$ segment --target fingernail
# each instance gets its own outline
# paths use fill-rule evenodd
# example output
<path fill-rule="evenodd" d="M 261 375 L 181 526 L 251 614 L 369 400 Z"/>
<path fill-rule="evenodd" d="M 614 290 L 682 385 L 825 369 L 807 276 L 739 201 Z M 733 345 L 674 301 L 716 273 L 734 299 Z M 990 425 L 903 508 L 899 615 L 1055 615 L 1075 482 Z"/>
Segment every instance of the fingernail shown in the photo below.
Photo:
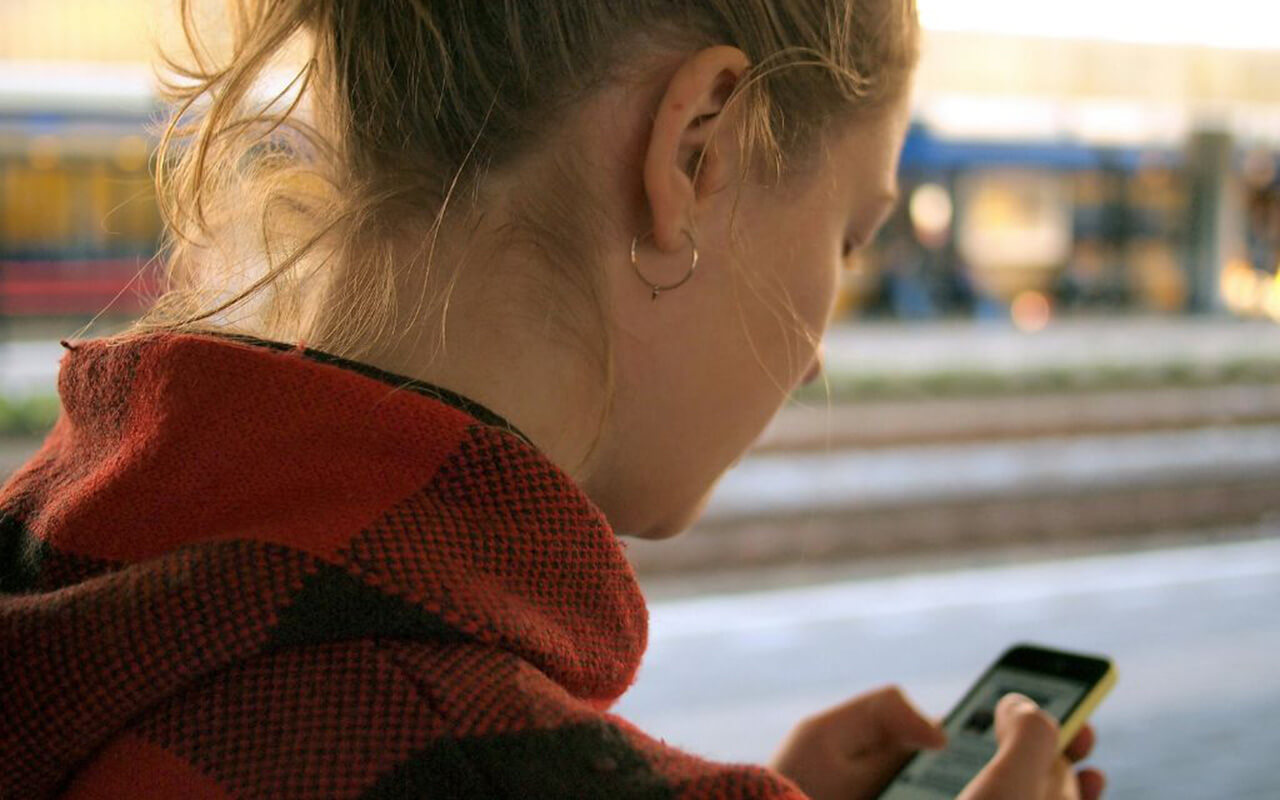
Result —
<path fill-rule="evenodd" d="M 1034 709 L 1039 708 L 1037 704 L 1027 696 L 1016 692 L 1005 695 L 1006 700 L 1013 708 L 1021 708 Z"/>

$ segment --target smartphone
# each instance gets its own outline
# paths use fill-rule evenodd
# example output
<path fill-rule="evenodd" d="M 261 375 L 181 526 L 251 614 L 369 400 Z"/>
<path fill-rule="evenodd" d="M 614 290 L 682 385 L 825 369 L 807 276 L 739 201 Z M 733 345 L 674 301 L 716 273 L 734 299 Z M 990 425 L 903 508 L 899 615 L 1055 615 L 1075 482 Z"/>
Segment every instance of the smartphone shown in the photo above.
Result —
<path fill-rule="evenodd" d="M 1112 662 L 1104 657 L 1066 652 L 1029 644 L 1019 644 L 1012 647 L 988 668 L 943 722 L 950 742 L 943 751 L 919 751 L 894 777 L 878 797 L 882 800 L 947 800 L 956 797 L 997 752 L 994 714 L 997 703 L 1006 693 L 1017 692 L 1027 696 L 1060 722 L 1059 749 L 1065 749 L 1115 683 L 1116 673 Z"/>

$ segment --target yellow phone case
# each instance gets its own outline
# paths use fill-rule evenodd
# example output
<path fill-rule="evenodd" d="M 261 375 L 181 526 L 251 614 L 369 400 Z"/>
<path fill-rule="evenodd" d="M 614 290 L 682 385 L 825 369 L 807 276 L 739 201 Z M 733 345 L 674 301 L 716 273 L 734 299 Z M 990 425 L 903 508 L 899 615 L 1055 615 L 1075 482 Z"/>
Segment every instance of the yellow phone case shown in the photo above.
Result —
<path fill-rule="evenodd" d="M 1117 678 L 1117 672 L 1114 664 L 1108 660 L 1108 668 L 1106 673 L 1060 725 L 1059 751 L 1065 750 L 1068 745 L 1076 736 L 1095 710 L 1116 684 Z"/>

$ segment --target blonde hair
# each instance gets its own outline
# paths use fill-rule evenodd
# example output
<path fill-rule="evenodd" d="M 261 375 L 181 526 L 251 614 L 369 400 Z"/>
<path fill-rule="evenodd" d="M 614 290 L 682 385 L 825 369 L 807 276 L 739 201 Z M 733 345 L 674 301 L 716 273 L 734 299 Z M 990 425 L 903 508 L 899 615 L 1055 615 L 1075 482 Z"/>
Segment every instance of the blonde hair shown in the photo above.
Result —
<path fill-rule="evenodd" d="M 179 0 L 190 55 L 166 59 L 173 109 L 157 158 L 157 186 L 167 229 L 164 291 L 133 330 L 235 329 L 359 359 L 373 343 L 405 334 L 424 310 L 447 311 L 449 291 L 420 299 L 413 319 L 396 319 L 397 270 L 432 270 L 431 253 L 446 222 L 464 220 L 481 203 L 487 175 L 541 149 L 575 103 L 639 63 L 638 53 L 686 52 L 719 43 L 743 49 L 752 66 L 728 101 L 742 104 L 746 124 L 738 131 L 746 164 L 765 165 L 779 177 L 802 167 L 825 132 L 900 95 L 917 56 L 915 0 L 491 0 L 229 0 L 230 40 L 217 56 L 197 36 L 203 24 L 191 0 Z M 558 164 L 549 182 L 540 182 L 512 229 L 513 240 L 535 248 L 563 273 L 563 291 L 577 291 L 595 308 L 597 330 L 607 334 L 600 269 L 592 269 L 590 186 L 568 165 Z M 292 55 L 295 69 L 280 93 L 264 98 L 261 86 Z M 394 245 L 407 240 L 422 244 L 408 264 Z M 606 339 L 603 369 L 612 386 L 612 364 Z"/>

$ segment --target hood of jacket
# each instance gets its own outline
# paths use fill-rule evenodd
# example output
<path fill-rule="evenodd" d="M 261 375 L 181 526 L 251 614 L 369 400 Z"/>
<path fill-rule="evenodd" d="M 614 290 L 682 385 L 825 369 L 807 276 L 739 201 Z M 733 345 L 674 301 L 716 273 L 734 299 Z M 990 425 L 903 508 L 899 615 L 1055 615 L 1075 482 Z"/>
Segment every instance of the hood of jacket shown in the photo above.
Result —
<path fill-rule="evenodd" d="M 63 414 L 39 451 L 0 488 L 0 753 L 0 797 L 49 792 L 133 717 L 228 665 L 278 649 L 351 638 L 465 640 L 511 651 L 537 667 L 575 696 L 605 709 L 632 683 L 646 644 L 645 604 L 619 541 L 600 512 L 570 478 L 500 417 L 451 392 L 299 346 L 228 335 L 155 333 L 67 343 L 58 379 Z"/>

